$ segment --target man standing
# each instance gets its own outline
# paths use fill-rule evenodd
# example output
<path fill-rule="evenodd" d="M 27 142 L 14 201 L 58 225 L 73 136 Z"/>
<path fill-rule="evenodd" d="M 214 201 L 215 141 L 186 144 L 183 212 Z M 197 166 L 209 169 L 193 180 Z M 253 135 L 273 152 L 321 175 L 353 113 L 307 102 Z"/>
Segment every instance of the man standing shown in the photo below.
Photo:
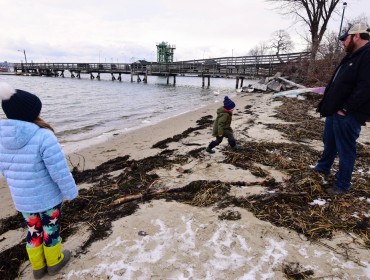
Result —
<path fill-rule="evenodd" d="M 328 85 L 325 90 L 324 95 L 318 106 L 317 110 L 322 117 L 326 117 L 323 137 L 324 149 L 321 157 L 314 169 L 318 172 L 328 175 L 337 154 L 339 157 L 339 169 L 335 175 L 335 181 L 334 185 L 326 190 L 327 194 L 336 195 L 345 193 L 349 191 L 351 184 L 351 179 L 356 157 L 356 141 L 360 134 L 361 126 L 370 120 L 370 44 L 369 42 L 370 30 L 367 25 L 363 23 L 359 23 L 352 26 L 349 30 L 339 37 L 347 54 L 343 59 L 335 71 Z"/>

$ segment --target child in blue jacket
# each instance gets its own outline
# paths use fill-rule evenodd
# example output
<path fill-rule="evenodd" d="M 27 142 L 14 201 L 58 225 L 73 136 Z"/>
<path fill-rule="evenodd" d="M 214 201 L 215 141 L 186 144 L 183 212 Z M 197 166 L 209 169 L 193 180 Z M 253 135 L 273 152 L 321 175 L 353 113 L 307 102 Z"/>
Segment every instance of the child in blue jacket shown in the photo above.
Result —
<path fill-rule="evenodd" d="M 10 191 L 16 209 L 23 215 L 28 227 L 26 248 L 33 271 L 34 278 L 38 279 L 44 276 L 46 272 L 50 275 L 54 275 L 70 260 L 71 252 L 67 250 L 62 250 L 62 243 L 60 235 L 60 224 L 61 206 L 64 199 L 71 200 L 78 196 L 77 187 L 67 164 L 64 154 L 51 126 L 39 117 L 42 105 L 40 99 L 35 95 L 26 91 L 14 89 L 7 83 L 0 83 L 0 98 L 2 102 L 2 107 L 7 119 L 0 120 L 0 172 L 5 178 Z"/>

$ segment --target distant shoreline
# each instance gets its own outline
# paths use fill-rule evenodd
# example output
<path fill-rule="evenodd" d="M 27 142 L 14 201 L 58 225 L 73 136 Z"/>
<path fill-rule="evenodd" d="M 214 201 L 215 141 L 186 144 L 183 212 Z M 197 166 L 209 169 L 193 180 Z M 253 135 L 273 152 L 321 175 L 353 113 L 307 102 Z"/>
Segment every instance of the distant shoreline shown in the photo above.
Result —
<path fill-rule="evenodd" d="M 0 75 L 18 75 L 14 72 L 0 72 Z"/>

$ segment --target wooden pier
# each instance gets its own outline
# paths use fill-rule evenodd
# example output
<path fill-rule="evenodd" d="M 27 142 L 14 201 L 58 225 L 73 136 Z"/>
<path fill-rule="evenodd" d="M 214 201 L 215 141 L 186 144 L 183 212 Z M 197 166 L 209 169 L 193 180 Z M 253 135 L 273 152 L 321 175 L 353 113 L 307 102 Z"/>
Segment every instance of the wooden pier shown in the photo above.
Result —
<path fill-rule="evenodd" d="M 100 75 L 103 73 L 111 74 L 112 81 L 122 81 L 122 75 L 131 75 L 131 82 L 134 82 L 136 76 L 136 82 L 148 82 L 148 76 L 163 76 L 167 77 L 167 84 L 170 84 L 170 77 L 172 77 L 175 86 L 177 76 L 196 76 L 202 78 L 202 87 L 205 87 L 206 80 L 209 88 L 211 77 L 232 78 L 236 78 L 236 88 L 242 87 L 244 79 L 255 79 L 273 75 L 289 63 L 296 63 L 309 58 L 311 54 L 308 52 L 295 53 L 275 55 L 251 56 L 228 57 L 214 58 L 198 60 L 181 61 L 170 63 L 165 63 L 149 62 L 141 60 L 133 63 L 20 63 L 14 64 L 14 70 L 17 74 L 24 73 L 37 76 L 44 76 L 65 77 L 68 70 L 71 78 L 81 78 L 81 74 L 89 74 L 91 80 L 96 79 L 100 80 Z"/>

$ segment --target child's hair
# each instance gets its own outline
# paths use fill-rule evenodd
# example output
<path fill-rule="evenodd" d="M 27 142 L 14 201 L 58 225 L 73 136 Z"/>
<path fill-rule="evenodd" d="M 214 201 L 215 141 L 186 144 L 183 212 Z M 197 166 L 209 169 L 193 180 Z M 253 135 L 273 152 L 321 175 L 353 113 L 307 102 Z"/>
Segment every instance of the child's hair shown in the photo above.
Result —
<path fill-rule="evenodd" d="M 48 123 L 39 117 L 38 117 L 32 122 L 34 123 L 39 126 L 39 127 L 48 129 L 52 131 L 54 134 L 55 132 L 52 126 Z"/>

